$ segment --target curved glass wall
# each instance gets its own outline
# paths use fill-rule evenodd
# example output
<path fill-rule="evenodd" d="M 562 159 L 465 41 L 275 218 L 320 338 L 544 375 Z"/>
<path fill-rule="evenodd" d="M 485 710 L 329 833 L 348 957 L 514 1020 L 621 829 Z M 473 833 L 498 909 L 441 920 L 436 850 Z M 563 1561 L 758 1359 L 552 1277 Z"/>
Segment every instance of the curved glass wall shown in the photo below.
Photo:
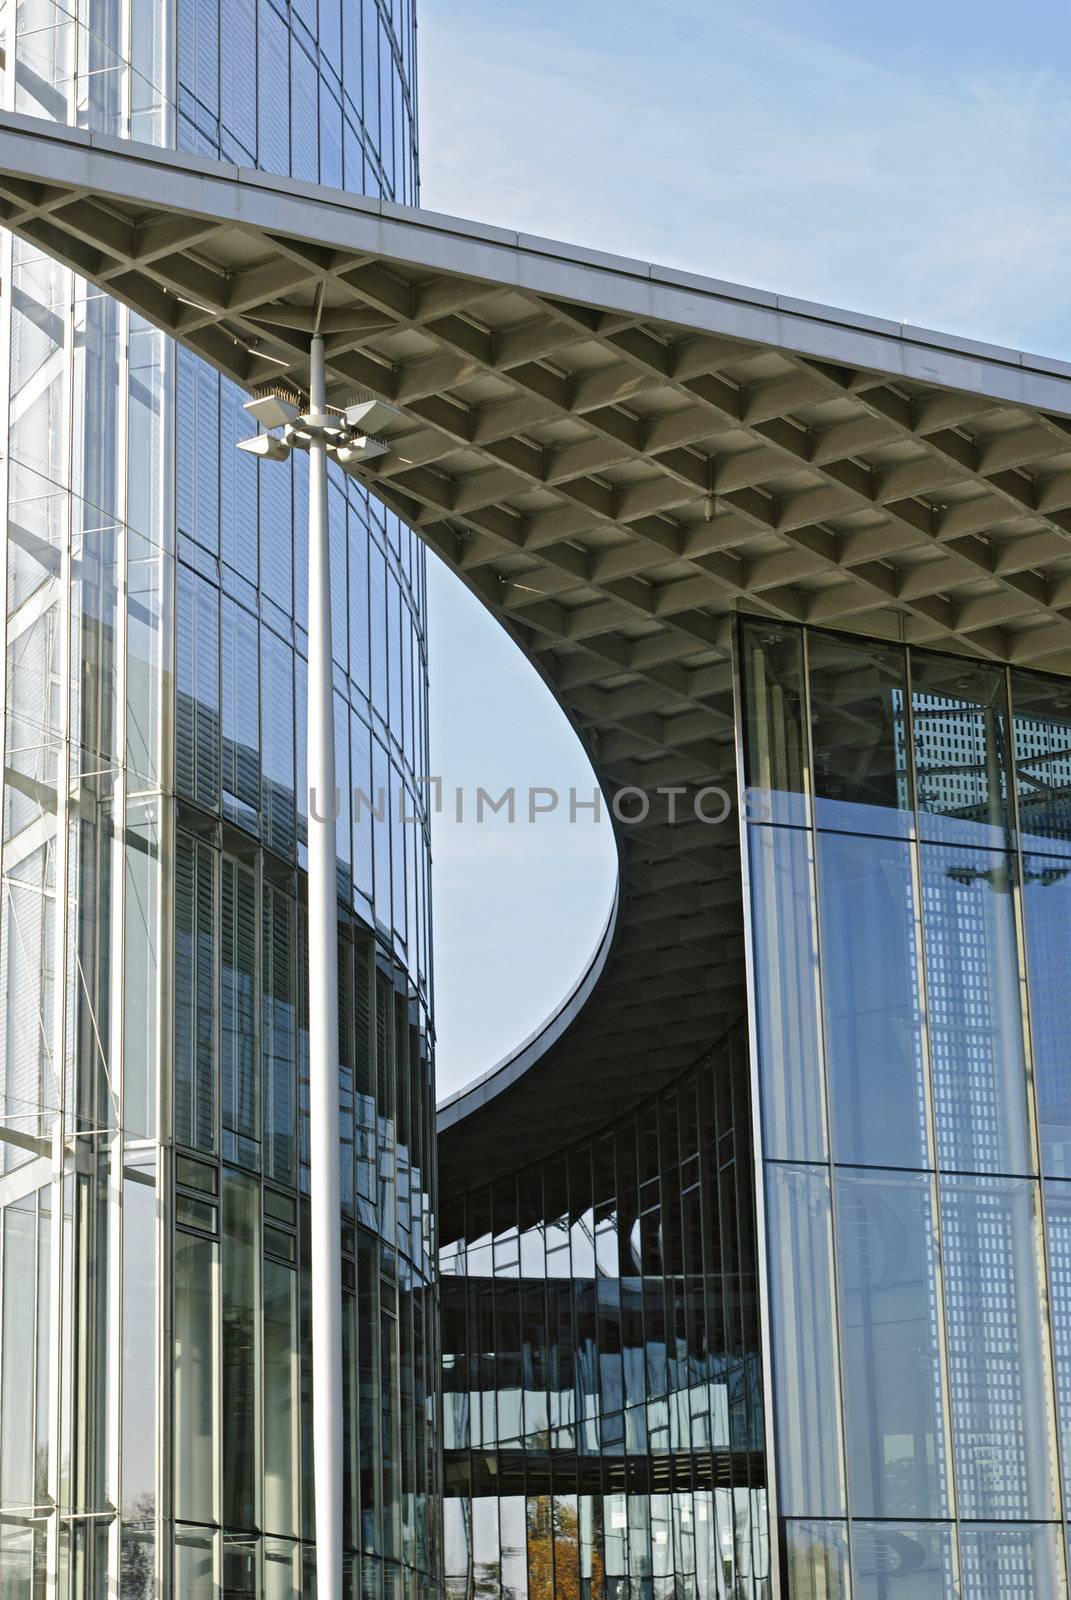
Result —
<path fill-rule="evenodd" d="M 442 1230 L 444 1513 L 447 1593 L 459 1600 L 478 1595 L 501 1600 L 667 1600 L 671 1597 L 763 1597 L 768 1595 L 761 1383 L 755 1276 L 747 1042 L 740 1026 L 672 1087 L 561 1154 L 463 1197 L 444 1211 Z"/>
<path fill-rule="evenodd" d="M 760 1088 L 774 1440 L 784 1579 L 789 1600 L 854 1596 L 856 1600 L 1015 1600 L 1066 1593 L 1064 1512 L 1071 1445 L 1071 1277 L 1068 1273 L 1071 893 L 1071 693 L 1066 682 L 925 651 L 758 623 L 741 625 L 756 1055 Z"/>
<path fill-rule="evenodd" d="M 303 929 L 306 461 L 268 468 L 233 449 L 249 428 L 238 391 L 98 292 L 6 237 L 2 277 L 8 536 L 3 551 L 5 692 L 0 994 L 0 1591 L 6 1597 L 307 1594 L 313 1580 L 307 1248 L 307 1011 Z M 343 804 L 338 829 L 347 1417 L 346 1552 L 355 1596 L 433 1594 L 438 1566 L 435 1377 L 438 1362 L 432 1250 L 433 1094 L 429 1039 L 428 831 L 417 777 L 427 769 L 423 551 L 408 532 L 340 474 L 331 481 L 336 730 Z M 406 201 L 416 198 L 412 0 L 20 0 L 0 7 L 8 107 Z"/>

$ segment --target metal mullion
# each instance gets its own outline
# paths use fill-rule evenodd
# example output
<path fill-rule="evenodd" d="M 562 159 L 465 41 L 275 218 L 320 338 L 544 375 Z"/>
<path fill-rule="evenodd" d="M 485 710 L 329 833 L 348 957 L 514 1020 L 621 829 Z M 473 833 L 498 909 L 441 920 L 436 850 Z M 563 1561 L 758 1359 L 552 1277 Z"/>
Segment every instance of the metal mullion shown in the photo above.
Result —
<path fill-rule="evenodd" d="M 841 1291 L 838 1246 L 839 1229 L 832 1141 L 833 1116 L 828 1066 L 827 1035 L 824 999 L 825 976 L 819 903 L 818 834 L 814 773 L 813 728 L 811 709 L 808 629 L 803 628 L 801 701 L 805 763 L 804 796 L 808 819 L 811 923 L 816 959 L 814 980 L 821 1083 L 825 1128 L 825 1168 L 829 1185 L 830 1217 L 829 1241 L 835 1348 L 836 1398 L 838 1413 L 848 1566 L 846 1600 L 851 1600 L 854 1579 L 852 1497 L 845 1398 L 843 1297 Z"/>
<path fill-rule="evenodd" d="M 774 1412 L 774 1374 L 765 1182 L 765 1168 L 756 999 L 756 977 L 753 941 L 746 772 L 744 756 L 741 623 L 738 617 L 732 631 L 731 660 L 742 895 L 743 940 L 745 965 L 750 1093 L 751 1097 L 755 1219 L 756 1280 L 760 1327 L 760 1354 L 764 1398 L 763 1413 L 766 1465 L 766 1496 L 769 1561 L 770 1600 L 784 1600 L 781 1572 L 782 1543 L 780 1525 L 777 1445 Z"/>
<path fill-rule="evenodd" d="M 1036 1074 L 1034 1067 L 1032 1013 L 1029 974 L 1029 948 L 1026 933 L 1025 882 L 1025 854 L 1022 846 L 1012 713 L 1011 668 L 1004 667 L 1005 713 L 1007 720 L 1006 756 L 1017 871 L 1012 889 L 1018 954 L 1019 980 L 1027 1085 L 1027 1098 L 1038 1200 L 1034 1223 L 1035 1236 L 1040 1228 L 1040 1238 L 1035 1240 L 1041 1274 L 1040 1291 L 1041 1329 L 1046 1366 L 1054 1472 L 1055 1508 L 1065 1536 L 1060 1540 L 1064 1571 L 1064 1593 L 1067 1593 L 1066 1516 L 1063 1443 L 1061 1434 L 1059 1393 L 1056 1380 L 1051 1257 L 1047 1201 Z"/>

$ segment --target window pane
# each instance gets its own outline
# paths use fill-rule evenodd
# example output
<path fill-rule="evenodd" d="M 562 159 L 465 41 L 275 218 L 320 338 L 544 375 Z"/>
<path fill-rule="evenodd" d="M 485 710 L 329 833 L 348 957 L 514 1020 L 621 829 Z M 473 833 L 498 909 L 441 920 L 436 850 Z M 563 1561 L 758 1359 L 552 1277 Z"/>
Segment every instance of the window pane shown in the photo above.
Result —
<path fill-rule="evenodd" d="M 835 1160 L 849 1163 L 911 1167 L 928 1167 L 919 967 L 910 846 L 899 841 L 821 833 L 818 840 L 823 980 Z"/>
<path fill-rule="evenodd" d="M 803 720 L 803 685 L 802 632 L 746 622 L 741 628 L 742 667 L 745 716 L 746 768 L 752 818 L 803 825 L 807 820 Z"/>
<path fill-rule="evenodd" d="M 1012 673 L 1013 729 L 1020 830 L 1024 846 L 1066 855 L 1071 849 L 1071 686 L 1064 680 L 1035 679 L 1024 674 Z"/>
<path fill-rule="evenodd" d="M 781 828 L 755 827 L 749 829 L 755 989 L 762 1098 L 764 1149 L 768 1157 L 824 1160 L 825 1144 L 816 988 L 817 964 L 812 908 L 810 842 L 806 833 Z"/>
<path fill-rule="evenodd" d="M 910 779 L 907 756 L 905 663 L 903 650 L 812 633 L 807 640 L 817 820 L 820 826 L 857 831 L 904 834 L 912 830 Z"/>
<path fill-rule="evenodd" d="M 223 1519 L 226 1526 L 240 1530 L 256 1526 L 257 1477 L 257 1270 L 259 1254 L 259 1187 L 253 1179 L 225 1171 L 223 1187 L 222 1311 L 223 1327 L 223 1411 L 227 1421 L 223 1436 Z"/>
<path fill-rule="evenodd" d="M 1058 1600 L 1066 1593 L 1059 1530 L 1054 1527 L 1017 1527 L 1006 1526 L 961 1528 L 963 1600 L 1039 1600 L 1044 1595 Z"/>
<path fill-rule="evenodd" d="M 174 1404 L 175 1498 L 176 1514 L 182 1519 L 204 1522 L 216 1521 L 216 1445 L 215 1432 L 216 1398 L 215 1302 L 216 1290 L 216 1247 L 211 1241 L 179 1232 L 175 1242 L 175 1379 Z"/>
<path fill-rule="evenodd" d="M 294 1534 L 299 1532 L 296 1475 L 299 1458 L 299 1372 L 297 1314 L 297 1275 L 292 1269 L 266 1256 L 263 1264 L 264 1331 L 264 1525 L 271 1533 Z"/>
<path fill-rule="evenodd" d="M 853 1600 L 959 1600 L 954 1581 L 951 1527 L 909 1525 L 886 1522 L 878 1523 L 852 1522 L 853 1563 Z"/>
<path fill-rule="evenodd" d="M 843 1522 L 789 1521 L 784 1524 L 786 1561 L 788 1572 L 788 1600 L 848 1600 L 848 1556 L 846 1530 Z"/>
<path fill-rule="evenodd" d="M 1053 1445 L 1048 1368 L 1041 1319 L 1041 1275 L 1036 1228 L 1037 1184 L 1021 1179 L 951 1178 L 942 1180 L 941 1193 L 952 1418 L 956 1451 L 960 1514 L 965 1518 L 1046 1519 L 1054 1516 Z"/>
<path fill-rule="evenodd" d="M 1029 855 L 1024 858 L 1023 903 L 1027 942 L 1029 981 L 1029 1004 L 1043 1171 L 1053 1176 L 1071 1177 L 1071 1066 L 1068 1055 L 1068 989 L 1071 970 L 1071 866 L 1051 857 Z"/>
<path fill-rule="evenodd" d="M 1007 845 L 1010 826 L 1005 761 L 1007 746 L 1007 721 L 1003 670 L 950 657 L 912 652 L 912 698 L 918 801 L 924 838 L 1001 848 Z"/>
<path fill-rule="evenodd" d="M 155 1484 L 156 1434 L 154 1422 L 156 1383 L 156 1225 L 155 1154 L 138 1150 L 130 1154 L 124 1167 L 123 1214 L 122 1433 L 121 1437 L 122 1511 L 124 1520 L 151 1523 L 156 1512 Z"/>
<path fill-rule="evenodd" d="M 936 1518 L 949 1514 L 937 1313 L 937 1247 L 929 1178 L 887 1173 L 850 1173 L 840 1170 L 835 1177 L 840 1282 L 844 1325 L 844 1381 L 850 1498 L 853 1508 L 866 1517 Z"/>
<path fill-rule="evenodd" d="M 978 1172 L 1026 1173 L 1032 1170 L 1014 902 L 1014 859 L 997 853 L 960 848 L 924 847 L 922 853 L 924 927 L 931 1033 L 938 1160 L 945 1169 Z"/>
<path fill-rule="evenodd" d="M 781 1505 L 787 1515 L 826 1516 L 843 1514 L 844 1490 L 841 1458 L 831 1234 L 831 1209 L 828 1176 L 823 1169 L 771 1164 L 766 1169 L 772 1339 Z"/>

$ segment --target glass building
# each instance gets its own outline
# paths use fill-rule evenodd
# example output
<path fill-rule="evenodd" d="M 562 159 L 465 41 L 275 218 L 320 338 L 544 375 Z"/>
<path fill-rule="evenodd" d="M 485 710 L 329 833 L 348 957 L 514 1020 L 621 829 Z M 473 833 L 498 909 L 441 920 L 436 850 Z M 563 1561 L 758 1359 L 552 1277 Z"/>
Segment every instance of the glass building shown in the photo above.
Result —
<path fill-rule="evenodd" d="M 261 58 L 278 31 L 273 0 L 259 0 L 255 49 L 233 53 L 233 8 L 142 37 L 149 11 L 123 12 L 114 80 L 104 19 L 38 27 L 29 5 L 10 13 L 5 62 L 16 101 L 131 131 L 145 110 L 131 61 L 170 89 L 149 112 L 202 153 L 175 157 L 0 117 L 0 216 L 97 284 L 86 289 L 21 244 L 6 247 L 8 407 L 4 758 L 0 1554 L 6 1595 L 308 1594 L 312 1585 L 303 904 L 301 469 L 235 464 L 240 397 L 194 358 L 250 388 L 263 380 L 249 331 L 333 296 L 336 398 L 356 370 L 391 414 L 359 463 L 363 481 L 470 583 L 528 653 L 584 735 L 618 822 L 619 888 L 605 938 L 562 1010 L 516 1054 L 438 1110 L 433 1141 L 427 1010 L 422 571 L 416 544 L 351 485 L 334 482 L 337 734 L 351 785 L 385 798 L 339 819 L 340 1089 L 344 1111 L 346 1541 L 352 1594 L 522 1600 L 1067 1600 L 1071 1422 L 1071 613 L 1071 366 L 508 233 L 265 178 L 239 180 L 213 153 L 270 159 L 228 76 L 269 85 L 273 139 L 286 85 L 296 167 L 326 114 L 384 153 L 324 63 L 325 7 L 291 12 L 285 73 Z M 181 355 L 104 298 L 109 283 L 192 353 Z M 398 21 L 377 13 L 376 65 L 403 60 Z M 361 93 L 385 100 L 361 13 Z"/>
<path fill-rule="evenodd" d="M 742 618 L 734 642 L 749 1002 L 737 1026 L 670 1087 L 622 1114 L 540 1163 L 468 1188 L 454 1160 L 442 1212 L 446 1584 L 452 1597 L 763 1600 L 1012 1600 L 1066 1595 L 1065 1512 L 1071 1432 L 1071 1056 L 1071 699 L 1065 681 L 927 651 Z"/>
<path fill-rule="evenodd" d="M 28 245 L 4 235 L 1 380 L 6 411 L 5 704 L 0 926 L 0 1594 L 4 1597 L 307 1596 L 313 1589 L 307 1186 L 307 1026 L 303 920 L 307 460 L 263 465 L 234 448 L 251 430 L 240 391 L 192 354 Z M 345 1371 L 345 1551 L 353 1596 L 398 1597 L 437 1593 L 439 1465 L 434 1398 L 439 1364 L 432 1235 L 433 1148 L 427 825 L 414 775 L 427 770 L 423 546 L 352 479 L 333 473 L 330 489 L 335 715 L 343 809 L 338 823 Z M 0 10 L 7 109 L 391 199 L 416 199 L 415 22 L 411 0 L 12 0 Z"/>

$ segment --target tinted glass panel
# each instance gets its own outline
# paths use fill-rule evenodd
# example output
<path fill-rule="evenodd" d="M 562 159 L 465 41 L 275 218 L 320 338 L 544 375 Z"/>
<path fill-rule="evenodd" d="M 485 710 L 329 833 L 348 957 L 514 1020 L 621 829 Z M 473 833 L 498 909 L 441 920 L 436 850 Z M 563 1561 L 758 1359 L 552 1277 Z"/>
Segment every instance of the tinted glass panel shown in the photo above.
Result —
<path fill-rule="evenodd" d="M 1012 704 L 1014 743 L 1020 829 L 1025 847 L 1064 854 L 1071 850 L 1071 686 L 1066 681 L 1044 680 L 1012 673 Z"/>
<path fill-rule="evenodd" d="M 741 630 L 746 713 L 745 728 L 749 812 L 753 819 L 803 824 L 806 820 L 802 636 L 799 631 L 748 623 Z"/>
<path fill-rule="evenodd" d="M 807 636 L 816 814 L 818 825 L 864 832 L 906 834 L 913 822 L 906 725 L 906 676 L 904 651 L 815 633 Z"/>
<path fill-rule="evenodd" d="M 944 656 L 912 652 L 912 698 L 918 802 L 925 838 L 1002 847 L 1009 842 L 1007 711 L 1003 670 Z"/>

